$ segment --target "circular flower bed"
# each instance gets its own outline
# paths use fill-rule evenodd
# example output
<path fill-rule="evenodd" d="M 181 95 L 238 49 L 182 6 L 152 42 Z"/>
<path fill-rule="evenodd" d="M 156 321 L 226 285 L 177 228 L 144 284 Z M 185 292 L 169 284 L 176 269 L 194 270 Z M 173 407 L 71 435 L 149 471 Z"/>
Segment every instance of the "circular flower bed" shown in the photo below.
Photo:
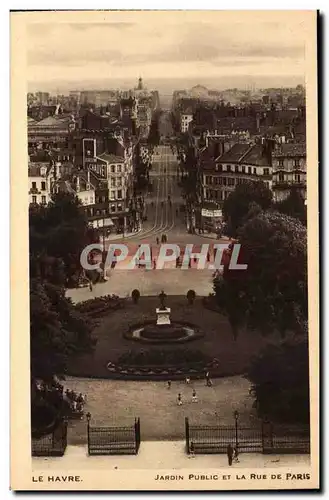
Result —
<path fill-rule="evenodd" d="M 182 343 L 201 338 L 203 335 L 199 328 L 192 324 L 179 322 L 173 322 L 169 325 L 156 325 L 154 321 L 151 321 L 140 324 L 136 324 L 131 327 L 129 331 L 124 334 L 124 337 L 130 340 L 152 344 Z"/>

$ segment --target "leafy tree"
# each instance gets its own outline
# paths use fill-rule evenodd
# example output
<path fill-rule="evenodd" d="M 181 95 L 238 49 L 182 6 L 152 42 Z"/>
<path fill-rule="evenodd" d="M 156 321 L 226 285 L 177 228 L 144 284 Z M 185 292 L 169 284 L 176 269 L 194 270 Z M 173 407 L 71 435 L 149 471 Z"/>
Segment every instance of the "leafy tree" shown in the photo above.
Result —
<path fill-rule="evenodd" d="M 269 344 L 252 362 L 248 370 L 247 377 L 252 382 L 252 392 L 255 398 L 255 403 L 258 413 L 261 418 L 268 417 L 273 420 L 287 422 L 300 423 L 308 423 L 309 419 L 309 369 L 308 344 L 305 338 L 298 341 L 287 340 L 277 345 Z"/>
<path fill-rule="evenodd" d="M 275 212 L 264 212 L 248 220 L 238 233 L 241 246 L 238 262 L 248 265 L 247 270 L 235 270 L 229 269 L 230 258 L 225 260 L 222 278 L 214 280 L 214 289 L 218 305 L 229 317 L 235 338 L 239 328 L 244 325 L 260 331 L 265 335 L 277 329 L 283 337 L 289 331 L 304 333 L 304 326 L 307 319 L 307 253 L 306 228 L 297 220 Z"/>
<path fill-rule="evenodd" d="M 292 189 L 288 197 L 284 200 L 280 202 L 274 204 L 274 208 L 278 211 L 285 214 L 298 219 L 305 225 L 307 221 L 307 212 L 304 199 L 301 195 L 298 190 Z"/>
<path fill-rule="evenodd" d="M 55 375 L 60 376 L 65 374 L 69 361 L 75 356 L 84 352 L 89 352 L 92 348 L 94 343 L 91 337 L 91 325 L 86 319 L 74 306 L 70 299 L 66 298 L 64 288 L 56 286 L 48 282 L 32 279 L 30 283 L 30 341 L 31 375 L 33 379 L 38 378 L 47 381 L 51 381 Z"/>
<path fill-rule="evenodd" d="M 256 203 L 264 210 L 268 209 L 271 205 L 272 201 L 272 193 L 263 181 L 253 182 L 251 181 L 246 183 L 237 185 L 235 189 L 224 202 L 223 209 L 223 214 L 228 227 L 229 235 L 236 238 L 239 227 L 244 224 L 244 221 L 246 216 L 249 211 L 251 203 Z"/>
<path fill-rule="evenodd" d="M 40 268 L 41 262 L 50 257 L 56 259 L 64 266 L 66 278 L 70 281 L 74 275 L 81 272 L 80 256 L 83 249 L 89 244 L 98 241 L 98 237 L 97 233 L 94 229 L 89 227 L 87 219 L 84 213 L 81 209 L 82 205 L 76 196 L 68 193 L 54 194 L 52 202 L 47 207 L 37 206 L 30 209 L 29 219 L 30 233 L 30 250 L 31 270 L 40 276 Z"/>

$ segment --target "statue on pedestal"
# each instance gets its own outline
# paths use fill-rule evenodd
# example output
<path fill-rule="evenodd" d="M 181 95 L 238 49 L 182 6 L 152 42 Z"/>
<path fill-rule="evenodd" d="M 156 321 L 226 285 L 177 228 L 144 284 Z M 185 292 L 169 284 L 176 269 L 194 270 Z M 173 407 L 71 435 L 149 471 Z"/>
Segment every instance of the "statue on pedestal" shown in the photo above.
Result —
<path fill-rule="evenodd" d="M 160 309 L 165 310 L 166 308 L 165 304 L 165 300 L 167 296 L 164 292 L 163 289 L 159 295 L 160 303 Z"/>

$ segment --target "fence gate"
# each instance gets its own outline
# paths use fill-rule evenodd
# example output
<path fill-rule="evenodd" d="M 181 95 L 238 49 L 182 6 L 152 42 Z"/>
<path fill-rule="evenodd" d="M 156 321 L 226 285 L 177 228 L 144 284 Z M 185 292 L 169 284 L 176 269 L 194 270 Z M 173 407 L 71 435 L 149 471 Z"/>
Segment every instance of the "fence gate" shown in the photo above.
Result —
<path fill-rule="evenodd" d="M 92 426 L 90 423 L 90 415 L 87 415 L 88 422 L 87 426 L 88 448 L 88 455 L 109 455 L 132 454 L 137 454 L 139 450 L 141 437 L 140 434 L 140 419 L 136 418 L 134 423 L 129 426 Z"/>

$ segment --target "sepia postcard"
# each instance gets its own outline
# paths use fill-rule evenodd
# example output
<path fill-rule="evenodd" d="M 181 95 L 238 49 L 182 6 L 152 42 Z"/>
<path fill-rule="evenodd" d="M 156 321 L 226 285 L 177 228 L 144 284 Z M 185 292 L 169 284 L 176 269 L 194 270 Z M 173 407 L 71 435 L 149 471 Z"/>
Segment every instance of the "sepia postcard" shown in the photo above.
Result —
<path fill-rule="evenodd" d="M 317 67 L 317 11 L 127 11 L 11 11 L 11 490 L 102 490 L 106 491 L 189 490 L 319 490 L 319 313 Z"/>

